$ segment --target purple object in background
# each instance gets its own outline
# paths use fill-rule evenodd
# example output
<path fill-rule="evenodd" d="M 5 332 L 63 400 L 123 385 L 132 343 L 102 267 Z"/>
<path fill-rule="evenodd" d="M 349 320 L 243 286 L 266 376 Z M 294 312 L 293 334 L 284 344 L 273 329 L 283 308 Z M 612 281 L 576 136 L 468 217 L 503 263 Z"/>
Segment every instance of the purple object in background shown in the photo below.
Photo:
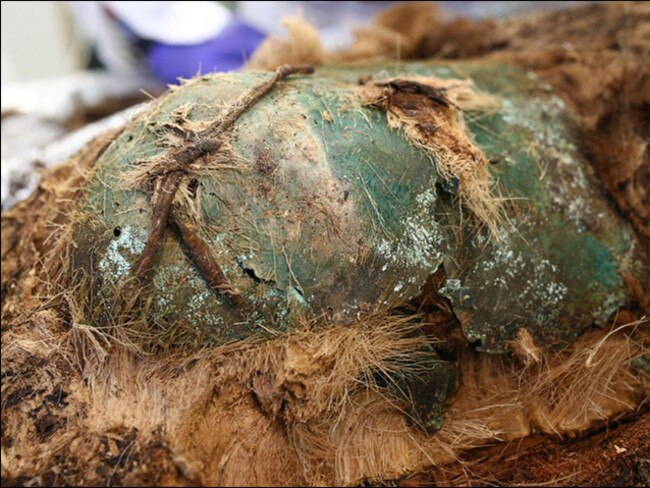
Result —
<path fill-rule="evenodd" d="M 147 55 L 150 70 L 157 79 L 169 84 L 176 84 L 179 77 L 188 79 L 200 72 L 205 73 L 236 70 L 241 67 L 264 38 L 265 34 L 233 17 L 223 30 L 213 39 L 199 44 L 183 45 L 177 45 L 154 42 L 151 46 Z"/>

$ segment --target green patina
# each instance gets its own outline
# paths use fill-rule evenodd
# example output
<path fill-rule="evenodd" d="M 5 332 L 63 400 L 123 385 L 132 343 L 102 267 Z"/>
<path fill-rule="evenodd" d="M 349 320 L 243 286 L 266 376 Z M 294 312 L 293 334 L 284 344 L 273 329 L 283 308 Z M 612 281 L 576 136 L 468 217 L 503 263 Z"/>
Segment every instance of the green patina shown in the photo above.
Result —
<path fill-rule="evenodd" d="M 200 177 L 196 200 L 204 237 L 233 287 L 241 292 L 245 305 L 235 308 L 210 288 L 185 254 L 174 231 L 167 232 L 154 269 L 150 321 L 169 327 L 182 323 L 194 329 L 204 343 L 218 344 L 291 328 L 303 318 L 345 324 L 371 312 L 388 312 L 420 294 L 427 279 L 443 264 L 448 279 L 439 292 L 450 300 L 467 339 L 486 352 L 503 352 L 522 326 L 529 330 L 540 345 L 557 346 L 571 341 L 592 323 L 602 324 L 627 298 L 620 272 L 638 273 L 638 244 L 630 227 L 618 217 L 607 202 L 576 145 L 572 115 L 539 79 L 518 68 L 482 62 L 457 62 L 322 68 L 312 77 L 294 77 L 279 84 L 236 122 L 229 140 L 243 169 L 223 169 Z M 151 114 L 133 121 L 100 158 L 84 207 L 87 217 L 77 227 L 74 267 L 90 276 L 94 300 L 108 300 L 114 288 L 128 276 L 147 239 L 151 216 L 150 195 L 141 189 L 124 187 L 124 175 L 140 163 L 167 151 L 162 141 L 178 107 L 189 105 L 188 119 L 193 122 L 211 121 L 220 108 L 269 75 L 260 72 L 202 77 L 166 95 Z M 468 112 L 463 115 L 476 143 L 495 164 L 491 170 L 505 201 L 507 217 L 497 239 L 471 224 L 471 216 L 459 207 L 450 183 L 442 180 L 430 155 L 388 127 L 385 113 L 358 105 L 356 82 L 361 75 L 376 77 L 423 75 L 444 78 L 471 78 L 479 89 L 500 98 L 500 108 L 488 113 Z M 445 365 L 438 390 L 444 398 L 454 380 Z M 439 427 L 441 410 L 426 422 Z"/>

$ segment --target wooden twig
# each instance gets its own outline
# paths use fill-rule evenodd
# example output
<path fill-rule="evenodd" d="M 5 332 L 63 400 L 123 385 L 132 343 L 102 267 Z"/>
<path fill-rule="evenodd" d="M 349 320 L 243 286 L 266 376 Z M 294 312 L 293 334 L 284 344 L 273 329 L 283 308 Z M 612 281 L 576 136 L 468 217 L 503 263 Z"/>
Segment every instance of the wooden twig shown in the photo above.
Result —
<path fill-rule="evenodd" d="M 233 291 L 221 269 L 212 256 L 207 245 L 201 240 L 195 227 L 191 224 L 183 223 L 175 213 L 172 207 L 176 192 L 191 163 L 208 154 L 216 151 L 223 145 L 225 132 L 233 126 L 237 119 L 273 88 L 277 82 L 292 74 L 308 74 L 313 72 L 313 68 L 308 66 L 293 66 L 285 65 L 278 68 L 271 78 L 255 86 L 242 95 L 233 103 L 222 111 L 216 121 L 207 128 L 196 134 L 196 141 L 182 148 L 171 151 L 161 161 L 162 169 L 171 169 L 159 178 L 160 182 L 152 215 L 151 230 L 145 247 L 134 266 L 136 277 L 143 278 L 147 276 L 152 267 L 158 252 L 167 223 L 171 219 L 178 228 L 192 258 L 206 280 L 221 294 L 228 298 L 232 303 L 241 301 L 241 297 Z"/>
<path fill-rule="evenodd" d="M 243 305 L 245 300 L 233 289 L 218 263 L 215 260 L 210 248 L 200 236 L 196 225 L 180 218 L 174 206 L 172 206 L 169 215 L 169 222 L 173 225 L 177 227 L 181 235 L 182 240 L 186 247 L 186 251 L 191 259 L 198 269 L 201 275 L 215 291 L 224 297 L 227 301 L 233 305 Z"/>
<path fill-rule="evenodd" d="M 169 212 L 177 190 L 182 179 L 182 173 L 173 173 L 162 179 L 157 194 L 157 199 L 152 214 L 152 219 L 151 230 L 145 247 L 134 265 L 135 274 L 139 278 L 146 276 L 153 265 L 164 231 L 169 216 Z"/>
<path fill-rule="evenodd" d="M 218 137 L 235 123 L 237 119 L 273 88 L 277 82 L 293 74 L 311 74 L 315 70 L 310 66 L 297 66 L 283 65 L 277 69 L 271 78 L 258 84 L 242 95 L 232 104 L 223 110 L 221 116 L 217 121 L 201 133 L 205 137 L 214 138 Z"/>

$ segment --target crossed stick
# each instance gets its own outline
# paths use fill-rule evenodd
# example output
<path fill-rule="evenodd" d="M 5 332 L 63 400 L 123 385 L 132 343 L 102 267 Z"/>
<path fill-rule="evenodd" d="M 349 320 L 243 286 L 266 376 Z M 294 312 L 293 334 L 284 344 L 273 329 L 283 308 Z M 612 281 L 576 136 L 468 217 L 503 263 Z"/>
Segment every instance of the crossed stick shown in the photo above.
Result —
<path fill-rule="evenodd" d="M 260 83 L 243 94 L 232 104 L 223 110 L 217 120 L 210 126 L 197 134 L 197 141 L 179 149 L 169 151 L 164 159 L 170 170 L 159 177 L 160 181 L 152 214 L 151 230 L 145 247 L 134 265 L 134 271 L 137 279 L 145 279 L 151 270 L 161 244 L 162 238 L 168 223 L 177 228 L 192 260 L 203 277 L 210 285 L 215 290 L 233 305 L 242 305 L 244 301 L 237 291 L 233 289 L 221 268 L 214 258 L 208 245 L 200 236 L 196 226 L 181 219 L 172 204 L 179 186 L 187 174 L 189 165 L 202 156 L 218 151 L 225 141 L 225 132 L 232 127 L 239 117 L 253 106 L 281 80 L 292 74 L 310 74 L 314 72 L 313 67 L 283 65 L 277 69 L 271 78 Z"/>

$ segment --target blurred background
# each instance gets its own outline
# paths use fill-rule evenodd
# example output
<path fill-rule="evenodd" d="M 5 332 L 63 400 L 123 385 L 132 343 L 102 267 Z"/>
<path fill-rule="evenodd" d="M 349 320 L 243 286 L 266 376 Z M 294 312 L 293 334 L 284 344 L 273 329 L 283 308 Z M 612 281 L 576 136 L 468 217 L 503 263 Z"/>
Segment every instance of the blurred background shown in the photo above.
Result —
<path fill-rule="evenodd" d="M 98 68 L 107 62 L 113 70 L 117 67 L 108 47 L 110 23 L 119 26 L 117 32 L 131 42 L 141 41 L 141 47 L 148 43 L 175 44 L 179 45 L 200 44 L 221 37 L 223 41 L 238 41 L 243 54 L 250 52 L 266 34 L 282 34 L 280 20 L 284 15 L 300 14 L 322 31 L 326 48 L 346 48 L 352 40 L 351 32 L 354 27 L 369 23 L 380 10 L 398 2 L 328 2 L 324 1 L 302 2 L 144 2 L 86 1 L 72 2 L 50 1 L 2 1 L 1 6 L 2 31 L 1 70 L 2 84 L 63 75 L 90 67 Z M 580 2 L 498 1 L 461 1 L 457 2 L 436 2 L 451 16 L 463 16 L 471 18 L 498 17 L 526 12 L 531 10 L 565 8 Z M 209 59 L 209 54 L 218 54 L 205 52 L 208 64 L 215 63 L 207 70 L 237 68 L 230 59 Z"/>

